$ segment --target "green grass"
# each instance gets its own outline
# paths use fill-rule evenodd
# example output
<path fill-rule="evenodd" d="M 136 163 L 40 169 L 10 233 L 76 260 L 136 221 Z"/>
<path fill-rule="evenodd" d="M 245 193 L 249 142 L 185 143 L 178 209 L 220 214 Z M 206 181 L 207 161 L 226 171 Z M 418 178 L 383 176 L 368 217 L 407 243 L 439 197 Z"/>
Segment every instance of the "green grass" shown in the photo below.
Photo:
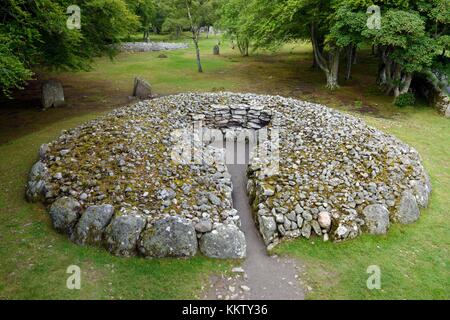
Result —
<path fill-rule="evenodd" d="M 285 243 L 277 249 L 277 253 L 295 256 L 306 268 L 307 274 L 303 276 L 313 289 L 307 298 L 382 299 L 425 299 L 450 298 L 449 210 L 450 206 L 450 121 L 438 115 L 434 110 L 423 106 L 399 108 L 392 105 L 392 98 L 381 95 L 374 84 L 374 76 L 377 66 L 376 60 L 367 53 L 360 55 L 352 81 L 342 82 L 339 90 L 332 92 L 325 90 L 323 72 L 311 70 L 311 50 L 308 44 L 288 44 L 279 53 L 259 52 L 247 58 L 240 57 L 226 42 L 222 42 L 221 56 L 212 56 L 212 48 L 218 39 L 213 38 L 200 42 L 205 73 L 197 74 L 193 48 L 178 51 L 166 52 L 168 59 L 157 58 L 160 53 L 121 54 L 113 61 L 106 58 L 97 59 L 92 72 L 46 74 L 42 76 L 60 78 L 64 83 L 68 107 L 41 112 L 34 108 L 33 100 L 22 100 L 22 93 L 15 102 L 3 103 L 0 116 L 0 260 L 0 298 L 97 299 L 141 298 L 150 299 L 200 298 L 202 285 L 207 285 L 209 274 L 229 270 L 233 262 L 212 260 L 200 256 L 190 260 L 165 259 L 154 260 L 115 258 L 102 249 L 76 246 L 52 229 L 44 207 L 24 201 L 24 188 L 28 171 L 36 159 L 39 145 L 58 136 L 61 130 L 73 127 L 117 106 L 129 103 L 128 97 L 131 93 L 133 77 L 139 75 L 150 81 L 155 91 L 160 94 L 169 94 L 178 92 L 222 90 L 276 94 L 320 102 L 362 118 L 371 125 L 393 134 L 416 148 L 422 156 L 433 183 L 433 191 L 429 209 L 423 210 L 419 222 L 408 226 L 394 225 L 386 236 L 376 237 L 365 235 L 355 240 L 341 244 L 323 243 L 317 239 L 310 241 L 298 240 Z M 66 268 L 74 263 L 82 268 L 82 289 L 71 291 L 66 288 Z M 382 272 L 382 291 L 366 289 L 366 270 L 369 265 L 379 265 Z"/>

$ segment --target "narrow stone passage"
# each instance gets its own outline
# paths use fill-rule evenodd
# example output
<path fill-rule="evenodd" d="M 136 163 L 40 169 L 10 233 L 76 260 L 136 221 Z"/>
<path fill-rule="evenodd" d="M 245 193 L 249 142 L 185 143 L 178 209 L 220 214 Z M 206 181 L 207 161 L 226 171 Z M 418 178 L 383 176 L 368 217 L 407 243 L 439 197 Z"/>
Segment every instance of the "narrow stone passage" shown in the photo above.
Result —
<path fill-rule="evenodd" d="M 227 278 L 214 277 L 212 280 L 213 285 L 206 298 L 213 299 L 252 299 L 267 300 L 271 299 L 276 300 L 300 300 L 304 299 L 304 292 L 300 285 L 299 280 L 300 270 L 293 259 L 282 258 L 275 256 L 269 256 L 261 236 L 258 231 L 253 219 L 250 205 L 246 190 L 247 179 L 246 174 L 247 165 L 228 165 L 228 170 L 231 175 L 233 186 L 233 200 L 234 208 L 238 210 L 242 224 L 241 229 L 245 234 L 247 246 L 247 256 L 242 265 L 242 270 L 235 268 L 236 276 Z"/>

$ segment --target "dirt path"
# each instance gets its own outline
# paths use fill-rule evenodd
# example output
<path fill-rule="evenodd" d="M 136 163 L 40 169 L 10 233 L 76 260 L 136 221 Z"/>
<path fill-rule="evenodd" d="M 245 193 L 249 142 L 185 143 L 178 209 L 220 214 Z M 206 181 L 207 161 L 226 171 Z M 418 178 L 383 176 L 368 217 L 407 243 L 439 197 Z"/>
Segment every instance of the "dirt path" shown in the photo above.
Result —
<path fill-rule="evenodd" d="M 245 235 L 247 243 L 247 257 L 242 264 L 242 270 L 236 267 L 233 271 L 235 276 L 226 278 L 224 277 L 216 277 L 212 278 L 212 284 L 210 290 L 205 298 L 212 299 L 250 299 L 263 300 L 267 299 L 282 300 L 297 300 L 304 299 L 304 290 L 300 287 L 298 278 L 301 273 L 300 269 L 292 259 L 283 258 L 268 255 L 263 240 L 258 231 L 253 220 L 246 190 L 247 179 L 246 174 L 247 165 L 229 165 L 228 169 L 232 177 L 233 187 L 233 201 L 235 209 L 237 209 L 241 218 L 242 224 L 241 228 Z"/>

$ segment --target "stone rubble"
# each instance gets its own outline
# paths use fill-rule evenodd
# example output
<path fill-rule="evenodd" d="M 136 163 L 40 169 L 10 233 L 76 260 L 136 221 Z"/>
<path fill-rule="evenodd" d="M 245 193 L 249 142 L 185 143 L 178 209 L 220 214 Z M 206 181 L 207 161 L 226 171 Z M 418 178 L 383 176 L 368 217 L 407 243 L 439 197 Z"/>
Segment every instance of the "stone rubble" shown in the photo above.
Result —
<path fill-rule="evenodd" d="M 267 159 L 252 151 L 248 172 L 249 182 L 247 187 L 256 223 L 269 250 L 285 238 L 318 236 L 325 240 L 340 241 L 355 238 L 364 231 L 379 234 L 387 233 L 389 222 L 411 223 L 419 219 L 419 207 L 426 207 L 432 187 L 417 151 L 393 137 L 367 126 L 362 121 L 320 105 L 283 97 L 249 94 L 219 93 L 203 94 L 187 93 L 139 102 L 132 106 L 116 109 L 107 115 L 70 130 L 63 131 L 58 139 L 39 148 L 39 160 L 31 169 L 26 194 L 28 201 L 48 203 L 53 223 L 57 230 L 68 234 L 75 243 L 102 245 L 114 254 L 128 256 L 139 254 L 146 257 L 176 256 L 187 257 L 195 255 L 198 250 L 207 256 L 219 258 L 244 258 L 246 253 L 245 237 L 240 228 L 240 220 L 232 202 L 232 182 L 226 166 L 224 148 L 214 140 L 217 132 L 238 141 L 243 135 L 249 139 L 266 128 L 270 139 L 262 143 L 270 152 Z M 185 156 L 186 150 L 194 151 L 194 158 L 200 156 L 200 161 L 192 161 L 191 155 Z M 200 121 L 202 126 L 200 131 L 194 129 Z M 272 166 L 276 161 L 279 170 Z"/>
<path fill-rule="evenodd" d="M 129 52 L 139 52 L 162 51 L 168 51 L 182 49 L 186 49 L 190 46 L 186 43 L 178 43 L 156 42 L 125 42 L 120 44 L 119 49 L 120 51 Z"/>

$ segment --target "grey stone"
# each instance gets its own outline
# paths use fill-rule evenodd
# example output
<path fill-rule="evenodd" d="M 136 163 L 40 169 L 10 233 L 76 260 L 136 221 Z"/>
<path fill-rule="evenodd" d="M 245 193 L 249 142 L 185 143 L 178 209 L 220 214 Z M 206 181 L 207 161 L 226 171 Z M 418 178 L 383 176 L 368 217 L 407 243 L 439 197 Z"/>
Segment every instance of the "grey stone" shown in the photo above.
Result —
<path fill-rule="evenodd" d="M 246 244 L 245 237 L 242 231 L 234 225 L 230 224 L 229 225 L 219 224 L 216 228 L 210 232 L 203 235 L 200 239 L 200 250 L 204 255 L 212 258 L 231 259 L 240 259 L 246 257 Z"/>
<path fill-rule="evenodd" d="M 201 220 L 195 224 L 195 230 L 200 233 L 204 233 L 209 232 L 212 230 L 212 224 L 210 220 L 208 219 L 203 219 Z"/>
<path fill-rule="evenodd" d="M 389 212 L 385 206 L 378 204 L 373 204 L 365 207 L 362 212 L 365 218 L 365 225 L 367 229 L 370 234 L 386 234 L 389 228 Z"/>
<path fill-rule="evenodd" d="M 168 217 L 158 221 L 152 226 L 147 228 L 143 233 L 141 237 L 139 249 L 142 254 L 147 257 L 190 257 L 196 254 L 198 245 L 196 233 L 193 225 L 188 220 L 178 217 Z"/>
<path fill-rule="evenodd" d="M 62 85 L 59 81 L 55 80 L 47 80 L 42 86 L 41 100 L 43 108 L 47 109 L 51 107 L 60 107 L 65 104 L 64 95 L 64 91 Z"/>
<path fill-rule="evenodd" d="M 47 157 L 48 153 L 50 150 L 50 148 L 48 144 L 42 144 L 39 149 L 39 157 L 41 160 L 45 160 Z"/>
<path fill-rule="evenodd" d="M 260 232 L 263 237 L 265 244 L 267 245 L 272 242 L 273 236 L 274 236 L 277 229 L 277 225 L 274 218 L 269 216 L 258 216 L 259 228 Z"/>
<path fill-rule="evenodd" d="M 311 222 L 311 226 L 312 228 L 316 234 L 317 235 L 321 236 L 322 235 L 321 228 L 318 221 L 316 220 L 312 220 Z"/>
<path fill-rule="evenodd" d="M 52 222 L 53 226 L 58 232 L 68 234 L 72 234 L 74 228 L 80 216 L 81 211 L 81 207 L 79 203 L 75 199 L 68 197 L 61 197 L 54 202 L 51 206 L 49 212 Z"/>
<path fill-rule="evenodd" d="M 213 48 L 213 54 L 215 55 L 219 55 L 220 53 L 220 49 L 219 45 L 215 45 Z"/>
<path fill-rule="evenodd" d="M 110 222 L 114 213 L 114 208 L 108 204 L 97 206 L 89 206 L 81 216 L 72 235 L 73 241 L 79 244 L 83 245 L 87 244 L 98 245 L 102 243 L 104 231 Z"/>
<path fill-rule="evenodd" d="M 429 195 L 429 189 L 425 184 L 420 181 L 416 180 L 414 180 L 413 182 L 412 180 L 412 185 L 413 189 L 412 190 L 415 197 L 418 205 L 424 208 L 428 207 Z"/>
<path fill-rule="evenodd" d="M 33 166 L 29 174 L 29 180 L 27 184 L 26 197 L 28 201 L 32 202 L 43 201 L 45 200 L 45 196 L 48 190 L 47 179 L 49 178 L 49 174 L 47 169 L 45 165 L 42 161 L 37 161 Z"/>
<path fill-rule="evenodd" d="M 311 235 L 311 225 L 310 223 L 305 221 L 303 224 L 303 227 L 301 229 L 301 235 L 306 238 L 309 239 Z"/>
<path fill-rule="evenodd" d="M 140 99 L 144 99 L 148 98 L 152 96 L 152 89 L 149 83 L 143 79 L 137 77 L 134 79 L 134 83 L 133 96 L 134 96 Z"/>
<path fill-rule="evenodd" d="M 140 234 L 145 227 L 146 223 L 142 217 L 137 215 L 125 215 L 121 216 L 115 217 L 107 228 L 105 233 L 106 239 L 106 246 L 111 253 L 121 256 L 132 256 L 136 254 L 137 243 L 140 236 Z"/>
<path fill-rule="evenodd" d="M 415 222 L 419 218 L 420 212 L 417 203 L 416 199 L 411 192 L 405 191 L 402 195 L 398 209 L 396 214 L 396 218 L 400 223 L 405 224 L 409 224 Z"/>

